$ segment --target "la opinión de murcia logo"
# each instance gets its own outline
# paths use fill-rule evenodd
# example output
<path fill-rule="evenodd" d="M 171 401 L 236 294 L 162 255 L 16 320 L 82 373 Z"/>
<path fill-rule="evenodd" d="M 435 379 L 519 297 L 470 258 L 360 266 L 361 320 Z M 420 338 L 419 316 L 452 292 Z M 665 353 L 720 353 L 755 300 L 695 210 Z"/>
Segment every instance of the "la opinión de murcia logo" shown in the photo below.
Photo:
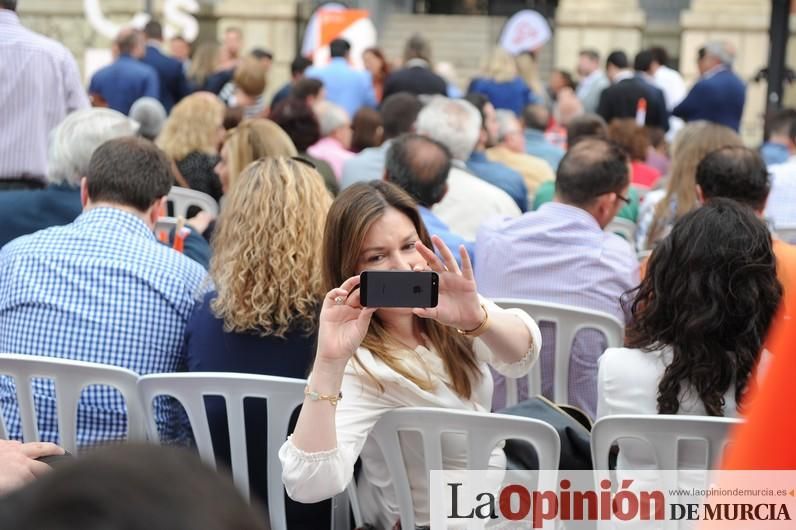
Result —
<path fill-rule="evenodd" d="M 198 23 L 193 14 L 198 12 L 199 6 L 196 0 L 164 0 L 163 5 L 164 37 L 168 39 L 180 35 L 189 41 L 194 41 L 198 35 L 199 28 Z M 84 10 L 87 20 L 94 30 L 109 39 L 115 38 L 121 28 L 127 26 L 141 28 L 150 20 L 150 14 L 140 12 L 133 16 L 131 20 L 123 24 L 118 24 L 113 22 L 105 16 L 99 0 L 83 0 Z"/>
<path fill-rule="evenodd" d="M 611 481 L 602 479 L 599 490 L 570 490 L 572 483 L 568 480 L 561 480 L 559 491 L 542 491 L 532 490 L 521 484 L 507 484 L 496 493 L 482 491 L 467 499 L 462 498 L 462 482 L 445 482 L 450 509 L 446 516 L 448 520 L 499 519 L 510 521 L 530 521 L 532 528 L 542 528 L 546 521 L 606 521 L 610 520 L 631 521 L 695 520 L 736 521 L 790 521 L 791 517 L 785 503 L 667 503 L 665 494 L 662 490 L 635 491 L 629 490 L 634 480 L 623 480 L 617 492 L 613 493 Z"/>

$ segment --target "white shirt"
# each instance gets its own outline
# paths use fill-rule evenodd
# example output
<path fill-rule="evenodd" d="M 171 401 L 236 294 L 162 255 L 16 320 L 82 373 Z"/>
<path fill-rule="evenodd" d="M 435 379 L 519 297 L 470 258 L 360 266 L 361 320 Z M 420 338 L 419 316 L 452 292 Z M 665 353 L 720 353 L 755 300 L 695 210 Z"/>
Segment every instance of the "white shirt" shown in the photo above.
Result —
<path fill-rule="evenodd" d="M 596 111 L 602 91 L 611 84 L 607 77 L 600 69 L 594 71 L 586 77 L 582 79 L 578 85 L 576 92 L 577 97 L 582 103 L 584 108 L 584 112 L 592 113 Z"/>
<path fill-rule="evenodd" d="M 785 163 L 772 165 L 768 167 L 771 178 L 771 189 L 765 211 L 765 217 L 773 223 L 775 229 L 779 227 L 796 225 L 796 155 L 792 155 Z"/>
<path fill-rule="evenodd" d="M 496 216 L 505 217 L 519 217 L 522 213 L 513 199 L 504 191 L 484 181 L 464 170 L 454 165 L 448 175 L 448 190 L 443 199 L 432 207 L 432 212 L 448 225 L 451 232 L 455 233 L 468 240 L 475 240 L 476 234 L 481 224 L 488 219 Z"/>
<path fill-rule="evenodd" d="M 490 312 L 507 311 L 517 315 L 528 327 L 534 343 L 527 355 L 516 363 L 506 364 L 499 361 L 481 339 L 475 339 L 474 346 L 482 376 L 469 399 L 459 397 L 447 383 L 449 379 L 441 359 L 435 352 L 421 346 L 416 349 L 417 357 L 408 356 L 403 360 L 409 368 L 423 373 L 424 365 L 437 383 L 432 392 L 425 391 L 378 360 L 366 348 L 359 348 L 356 354 L 361 364 L 371 372 L 384 387 L 382 392 L 377 383 L 351 360 L 346 368 L 341 389 L 344 397 L 338 404 L 336 412 L 337 448 L 327 452 L 307 453 L 296 448 L 289 437 L 280 450 L 279 455 L 283 468 L 282 478 L 289 495 L 300 502 L 316 502 L 333 496 L 343 491 L 352 478 L 354 464 L 359 456 L 363 462 L 357 486 L 363 519 L 379 528 L 391 528 L 400 517 L 391 478 L 378 446 L 367 436 L 382 414 L 390 410 L 405 407 L 436 407 L 450 409 L 489 412 L 492 400 L 493 384 L 487 363 L 503 374 L 512 377 L 519 377 L 527 373 L 538 357 L 541 345 L 541 334 L 537 325 L 525 312 L 518 310 L 503 310 L 485 300 Z M 429 525 L 428 474 L 422 460 L 422 442 L 419 437 L 402 435 L 401 439 L 415 508 L 416 525 Z M 460 437 L 452 435 L 443 440 L 443 459 L 446 469 L 464 469 L 466 444 Z M 490 459 L 490 469 L 505 469 L 505 456 L 501 448 L 495 448 Z"/>
<path fill-rule="evenodd" d="M 687 94 L 687 89 L 682 75 L 677 71 L 665 66 L 660 66 L 656 71 L 653 77 L 656 85 L 663 91 L 667 108 L 670 112 L 684 99 Z"/>
<path fill-rule="evenodd" d="M 49 137 L 50 132 L 72 111 L 89 107 L 88 97 L 81 81 L 77 65 L 71 53 L 60 43 L 33 32 L 22 26 L 17 15 L 12 11 L 0 8 L 0 103 L 0 180 L 26 178 L 33 180 L 42 180 L 46 177 Z"/>

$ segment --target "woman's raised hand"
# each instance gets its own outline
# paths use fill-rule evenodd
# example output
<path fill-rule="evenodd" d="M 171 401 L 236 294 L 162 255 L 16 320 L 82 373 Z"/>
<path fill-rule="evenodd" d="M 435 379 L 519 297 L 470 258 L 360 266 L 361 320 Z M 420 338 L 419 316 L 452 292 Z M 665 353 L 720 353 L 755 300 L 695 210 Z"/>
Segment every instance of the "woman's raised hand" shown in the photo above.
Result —
<path fill-rule="evenodd" d="M 483 321 L 484 317 L 476 287 L 471 260 L 464 246 L 459 247 L 462 264 L 461 270 L 451 251 L 438 236 L 432 236 L 433 245 L 439 250 L 445 263 L 430 249 L 418 240 L 416 248 L 426 260 L 431 270 L 435 271 L 439 276 L 439 290 L 438 305 L 434 308 L 417 308 L 412 311 L 419 317 L 435 319 L 442 324 L 464 330 L 476 329 Z M 417 266 L 415 270 L 423 270 Z"/>
<path fill-rule="evenodd" d="M 360 284 L 360 276 L 355 276 L 348 279 L 339 287 L 328 292 L 324 299 L 320 315 L 317 356 L 318 360 L 333 362 L 339 362 L 344 365 L 354 354 L 367 333 L 371 318 L 377 308 L 365 308 L 361 306 L 359 290 L 355 288 Z"/>

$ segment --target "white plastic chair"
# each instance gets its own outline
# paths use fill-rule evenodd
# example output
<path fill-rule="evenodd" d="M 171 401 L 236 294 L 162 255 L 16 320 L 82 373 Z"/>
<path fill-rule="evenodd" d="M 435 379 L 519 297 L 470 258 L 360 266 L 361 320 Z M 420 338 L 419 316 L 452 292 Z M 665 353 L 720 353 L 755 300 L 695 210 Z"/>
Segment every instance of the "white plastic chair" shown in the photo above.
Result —
<path fill-rule="evenodd" d="M 568 305 L 520 299 L 499 298 L 492 300 L 499 306 L 505 308 L 519 308 L 526 312 L 537 322 L 552 322 L 555 326 L 554 381 L 553 402 L 560 404 L 569 404 L 569 368 L 571 347 L 578 332 L 584 329 L 595 329 L 605 336 L 608 347 L 622 347 L 624 339 L 624 325 L 617 319 L 609 314 Z M 536 362 L 526 377 L 528 382 L 528 396 L 542 394 L 541 362 Z M 517 379 L 505 378 L 506 390 L 506 406 L 515 405 L 518 400 Z"/>
<path fill-rule="evenodd" d="M 616 415 L 601 418 L 593 425 L 591 442 L 592 458 L 595 470 L 607 470 L 609 454 L 612 445 L 621 438 L 632 438 L 646 441 L 652 448 L 658 468 L 662 470 L 676 470 L 682 456 L 679 441 L 684 440 L 703 440 L 707 442 L 707 452 L 706 469 L 717 461 L 725 447 L 731 429 L 742 422 L 738 419 L 718 417 L 674 415 Z"/>
<path fill-rule="evenodd" d="M 138 375 L 133 371 L 114 366 L 48 357 L 4 353 L 0 355 L 0 375 L 8 375 L 14 377 L 24 442 L 40 441 L 32 388 L 32 379 L 37 377 L 51 379 L 55 387 L 56 407 L 60 445 L 73 454 L 77 454 L 77 417 L 78 401 L 84 388 L 90 385 L 108 385 L 118 390 L 126 401 L 128 425 L 128 441 L 145 441 L 144 415 L 139 402 L 137 390 Z M 4 423 L 0 420 L 0 438 L 6 438 L 7 434 Z"/>
<path fill-rule="evenodd" d="M 244 416 L 244 399 L 250 397 L 267 399 L 267 447 L 259 448 L 267 453 L 267 473 L 268 501 L 271 529 L 276 530 L 287 530 L 283 485 L 281 476 L 282 468 L 278 455 L 278 450 L 287 437 L 290 419 L 293 412 L 304 400 L 305 380 L 261 375 L 208 372 L 156 374 L 141 377 L 139 381 L 139 392 L 147 419 L 147 429 L 151 440 L 157 442 L 158 434 L 154 419 L 152 402 L 156 396 L 166 395 L 177 399 L 183 406 L 188 416 L 201 459 L 215 469 L 216 462 L 204 400 L 204 396 L 221 396 L 225 399 L 228 421 L 232 478 L 241 493 L 248 501 L 250 497 L 249 477 Z M 332 516 L 334 520 L 334 528 L 344 528 L 348 518 L 347 497 L 344 493 L 333 499 Z"/>
<path fill-rule="evenodd" d="M 626 218 L 616 217 L 605 227 L 604 231 L 614 233 L 625 239 L 630 244 L 635 248 L 636 234 L 636 224 Z"/>
<path fill-rule="evenodd" d="M 202 192 L 177 186 L 171 188 L 167 198 L 168 201 L 173 203 L 173 213 L 174 217 L 187 217 L 188 207 L 195 206 L 216 216 L 219 210 L 218 203 L 210 196 Z"/>
<path fill-rule="evenodd" d="M 548 424 L 538 420 L 514 416 L 436 408 L 402 408 L 385 413 L 376 424 L 370 434 L 381 450 L 393 481 L 393 485 L 400 513 L 401 527 L 405 529 L 415 528 L 414 506 L 399 437 L 400 432 L 420 432 L 423 440 L 424 461 L 428 470 L 442 470 L 442 435 L 447 432 L 467 435 L 467 470 L 487 470 L 493 448 L 499 443 L 507 439 L 525 440 L 533 445 L 539 458 L 539 469 L 546 472 L 540 474 L 539 490 L 555 490 L 560 453 L 560 439 L 555 429 Z"/>
<path fill-rule="evenodd" d="M 788 243 L 796 243 L 796 225 L 782 225 L 775 227 L 775 232 L 778 237 L 782 240 Z"/>
<path fill-rule="evenodd" d="M 171 231 L 176 229 L 178 221 L 176 217 L 162 217 L 157 220 L 155 224 L 154 230 L 155 236 L 159 238 L 161 233 L 168 235 L 172 232 Z"/>

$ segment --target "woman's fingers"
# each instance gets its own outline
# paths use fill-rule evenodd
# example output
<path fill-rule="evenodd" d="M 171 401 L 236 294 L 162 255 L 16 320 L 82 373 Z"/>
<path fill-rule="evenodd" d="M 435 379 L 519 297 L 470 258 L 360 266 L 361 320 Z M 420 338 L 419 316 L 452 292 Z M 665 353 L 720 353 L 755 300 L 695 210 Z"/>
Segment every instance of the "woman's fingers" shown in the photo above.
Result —
<path fill-rule="evenodd" d="M 436 319 L 438 314 L 437 307 L 433 308 L 413 308 L 413 314 L 421 318 L 432 319 Z"/>
<path fill-rule="evenodd" d="M 462 266 L 462 274 L 465 279 L 470 280 L 474 280 L 474 273 L 472 263 L 469 254 L 466 249 L 465 245 L 460 245 L 459 249 L 461 258 Z"/>
<path fill-rule="evenodd" d="M 359 285 L 360 281 L 360 276 L 356 275 L 351 277 L 344 281 L 340 288 L 341 288 L 349 292 L 355 287 Z"/>
<path fill-rule="evenodd" d="M 442 262 L 436 254 L 424 244 L 420 241 L 417 241 L 415 245 L 417 250 L 423 257 L 427 262 L 432 270 L 441 273 L 446 271 L 446 269 Z"/>
<path fill-rule="evenodd" d="M 22 444 L 20 447 L 21 452 L 30 458 L 35 459 L 45 456 L 64 455 L 64 449 L 52 443 L 44 442 L 31 442 Z"/>
<path fill-rule="evenodd" d="M 442 240 L 442 239 L 435 235 L 436 236 L 432 236 L 432 241 L 435 246 L 440 252 L 444 260 L 446 266 L 448 270 L 458 274 L 461 272 L 453 254 L 447 246 Z"/>

